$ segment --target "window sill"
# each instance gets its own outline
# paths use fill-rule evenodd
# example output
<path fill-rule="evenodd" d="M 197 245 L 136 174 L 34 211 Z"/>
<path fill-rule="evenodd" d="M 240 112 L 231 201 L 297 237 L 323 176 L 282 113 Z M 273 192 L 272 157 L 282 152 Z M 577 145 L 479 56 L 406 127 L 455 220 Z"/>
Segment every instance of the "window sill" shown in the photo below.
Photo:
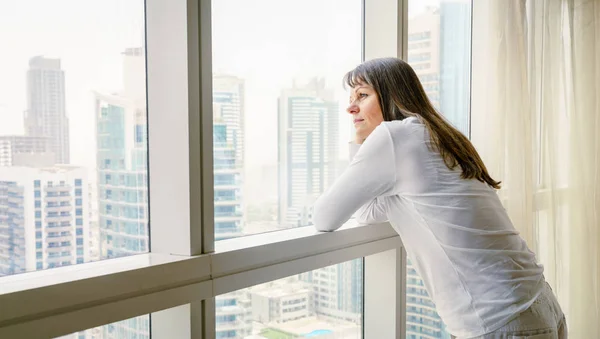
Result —
<path fill-rule="evenodd" d="M 398 246 L 399 238 L 388 223 L 373 225 L 358 225 L 351 220 L 338 231 L 327 233 L 318 232 L 312 227 L 297 228 L 220 241 L 215 244 L 216 251 L 206 255 L 187 257 L 166 254 L 150 253 L 4 277 L 0 279 L 0 337 L 9 337 L 17 333 L 44 333 L 44 326 L 51 326 L 56 317 L 76 317 L 87 321 L 60 321 L 68 327 L 58 330 L 57 335 L 65 334 L 156 311 L 208 298 L 264 282 L 392 249 Z"/>

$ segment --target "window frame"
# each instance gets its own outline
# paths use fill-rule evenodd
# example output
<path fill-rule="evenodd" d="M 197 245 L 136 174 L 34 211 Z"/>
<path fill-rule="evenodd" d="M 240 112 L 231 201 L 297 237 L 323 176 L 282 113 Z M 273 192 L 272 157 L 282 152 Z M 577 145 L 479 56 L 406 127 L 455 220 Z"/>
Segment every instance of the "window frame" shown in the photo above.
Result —
<path fill-rule="evenodd" d="M 334 233 L 319 233 L 310 226 L 214 242 L 213 198 L 211 0 L 145 0 L 147 77 L 149 202 L 151 206 L 150 218 L 150 253 L 4 277 L 0 281 L 0 337 L 43 337 L 64 335 L 149 313 L 152 338 L 171 338 L 175 329 L 179 338 L 215 338 L 215 296 L 269 281 L 358 258 L 364 258 L 363 333 L 364 338 L 405 338 L 405 322 L 406 256 L 398 235 L 388 223 L 365 226 L 351 221 Z M 407 59 L 408 0 L 362 0 L 363 17 L 362 60 L 383 56 L 396 56 Z"/>

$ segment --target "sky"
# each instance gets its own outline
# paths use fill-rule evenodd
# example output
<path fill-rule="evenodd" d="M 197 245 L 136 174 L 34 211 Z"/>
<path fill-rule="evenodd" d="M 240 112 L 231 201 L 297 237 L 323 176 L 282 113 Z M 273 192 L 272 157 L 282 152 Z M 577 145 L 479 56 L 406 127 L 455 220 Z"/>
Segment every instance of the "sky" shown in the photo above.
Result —
<path fill-rule="evenodd" d="M 360 63 L 361 19 L 361 0 L 314 0 L 292 1 L 270 0 L 213 0 L 213 72 L 237 75 L 246 80 L 246 159 L 251 167 L 277 164 L 277 98 L 283 88 L 290 87 L 294 78 L 301 82 L 314 76 L 325 77 L 327 86 L 335 91 L 340 105 L 340 153 L 345 152 L 345 141 L 350 140 L 350 120 L 344 112 L 347 96 L 343 89 L 341 81 L 343 74 Z M 21 134 L 23 130 L 23 112 L 26 108 L 26 74 L 29 58 L 38 55 L 61 58 L 66 78 L 66 107 L 70 122 L 71 163 L 95 168 L 94 113 L 93 90 L 117 90 L 122 88 L 122 73 L 121 54 L 126 48 L 144 45 L 144 0 L 17 0 L 0 2 L 0 75 L 0 134 Z M 410 3 L 410 14 L 419 12 L 427 5 L 437 4 L 439 0 L 415 0 Z"/>
<path fill-rule="evenodd" d="M 94 133 L 94 107 L 92 91 L 99 89 L 121 89 L 121 53 L 126 47 L 139 46 L 143 42 L 144 30 L 143 0 L 104 0 L 100 1 L 80 0 L 17 0 L 0 2 L 0 44 L 2 52 L 0 58 L 0 134 L 20 134 L 23 130 L 23 112 L 26 108 L 26 75 L 29 59 L 37 55 L 60 58 L 66 79 L 66 107 L 70 122 L 71 163 L 88 167 L 95 167 L 95 152 L 89 152 L 95 148 Z"/>

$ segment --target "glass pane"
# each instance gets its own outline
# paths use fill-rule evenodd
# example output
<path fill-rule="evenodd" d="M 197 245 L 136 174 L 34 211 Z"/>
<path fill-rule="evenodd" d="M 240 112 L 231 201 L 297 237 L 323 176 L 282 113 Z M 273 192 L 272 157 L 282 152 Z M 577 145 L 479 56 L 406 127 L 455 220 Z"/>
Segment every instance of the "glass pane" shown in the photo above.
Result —
<path fill-rule="evenodd" d="M 216 240 L 286 228 L 311 225 L 311 207 L 314 201 L 335 178 L 348 161 L 347 143 L 350 139 L 350 126 L 344 112 L 347 102 L 347 95 L 342 86 L 342 76 L 361 61 L 361 0 L 317 0 L 297 1 L 261 0 L 257 1 L 237 0 L 213 0 L 212 6 L 214 150 L 215 234 Z"/>
<path fill-rule="evenodd" d="M 471 42 L 471 0 L 430 0 L 426 1 L 410 0 L 409 5 L 408 44 L 408 61 L 418 75 L 430 99 L 446 118 L 464 134 L 468 136 L 469 132 Z"/>
<path fill-rule="evenodd" d="M 0 234 L 0 276 L 87 262 L 148 251 L 147 158 L 146 140 L 144 6 L 144 0 L 61 1 L 23 0 L 0 2 L 0 38 L 4 52 L 0 56 Z"/>
<path fill-rule="evenodd" d="M 363 280 L 363 259 L 357 259 L 323 268 L 226 294 L 216 297 L 216 338 L 249 339 L 286 339 L 291 338 L 356 339 L 362 338 Z"/>
<path fill-rule="evenodd" d="M 408 61 L 419 77 L 430 99 L 444 117 L 464 134 L 469 135 L 471 33 L 471 1 L 463 0 L 409 0 L 408 46 Z M 435 310 L 435 306 L 428 294 L 421 279 L 409 261 L 407 280 L 407 338 L 450 338 L 441 319 Z"/>
<path fill-rule="evenodd" d="M 105 325 L 59 337 L 56 339 L 150 339 L 150 314 L 140 316 Z"/>

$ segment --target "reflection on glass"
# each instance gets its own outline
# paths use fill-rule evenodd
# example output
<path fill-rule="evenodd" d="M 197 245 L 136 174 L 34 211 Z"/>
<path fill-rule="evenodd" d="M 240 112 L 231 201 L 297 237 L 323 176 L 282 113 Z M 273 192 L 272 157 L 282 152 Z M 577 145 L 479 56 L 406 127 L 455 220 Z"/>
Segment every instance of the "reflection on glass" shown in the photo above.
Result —
<path fill-rule="evenodd" d="M 419 77 L 425 90 L 435 107 L 443 114 L 446 119 L 467 136 L 469 132 L 469 122 L 471 35 L 471 0 L 410 0 L 409 5 L 408 42 L 408 61 Z M 441 319 L 435 310 L 435 305 L 426 290 L 423 282 L 409 260 L 407 273 L 407 338 L 450 338 Z"/>
<path fill-rule="evenodd" d="M 362 339 L 362 295 L 363 291 L 362 278 L 362 258 L 248 288 L 216 297 L 216 338 L 253 339 L 292 338 L 348 339 Z"/>
<path fill-rule="evenodd" d="M 238 0 L 219 0 L 212 2 L 213 79 L 215 226 L 215 240 L 219 240 L 287 228 L 312 225 L 312 203 L 335 179 L 348 162 L 346 146 L 350 139 L 349 128 L 339 128 L 350 124 L 344 110 L 348 96 L 342 85 L 343 74 L 361 62 L 361 0 L 319 0 L 284 2 L 273 0 L 250 1 Z"/>

